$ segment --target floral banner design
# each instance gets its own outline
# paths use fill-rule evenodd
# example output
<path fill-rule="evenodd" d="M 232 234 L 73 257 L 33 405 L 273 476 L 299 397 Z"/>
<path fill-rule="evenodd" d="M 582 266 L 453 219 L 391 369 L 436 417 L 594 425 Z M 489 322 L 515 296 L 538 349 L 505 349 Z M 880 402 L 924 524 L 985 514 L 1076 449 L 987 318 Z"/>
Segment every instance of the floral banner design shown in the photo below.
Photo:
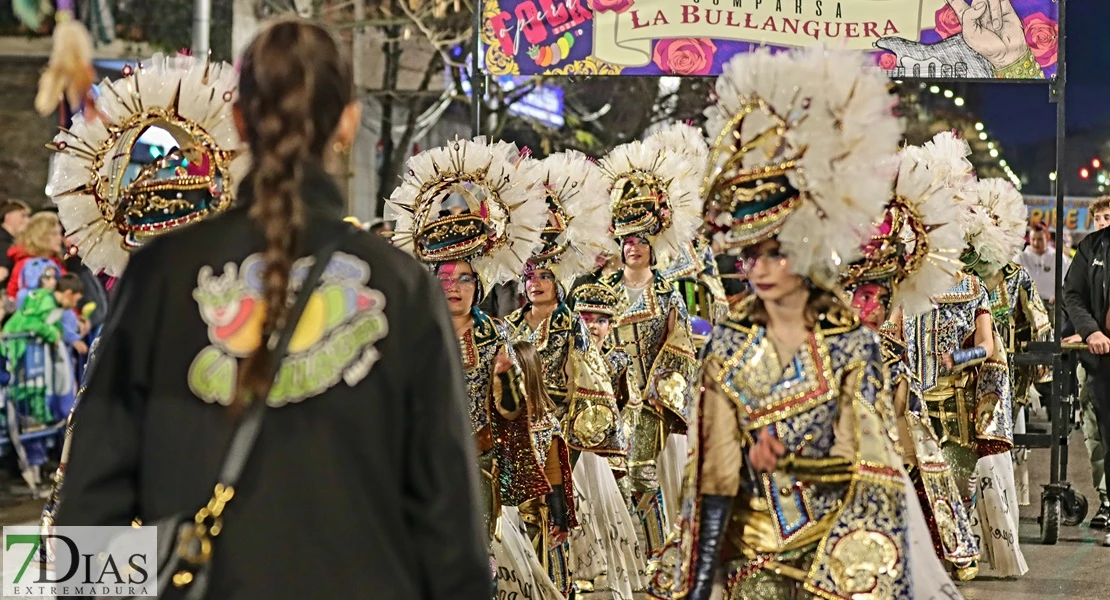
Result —
<path fill-rule="evenodd" d="M 877 66 L 896 78 L 1043 79 L 1055 76 L 1058 44 L 1058 3 L 1050 0 L 483 0 L 483 32 L 485 70 L 496 75 L 639 75 L 716 76 L 730 57 L 763 46 L 782 48 L 825 45 L 866 51 L 874 55 Z"/>

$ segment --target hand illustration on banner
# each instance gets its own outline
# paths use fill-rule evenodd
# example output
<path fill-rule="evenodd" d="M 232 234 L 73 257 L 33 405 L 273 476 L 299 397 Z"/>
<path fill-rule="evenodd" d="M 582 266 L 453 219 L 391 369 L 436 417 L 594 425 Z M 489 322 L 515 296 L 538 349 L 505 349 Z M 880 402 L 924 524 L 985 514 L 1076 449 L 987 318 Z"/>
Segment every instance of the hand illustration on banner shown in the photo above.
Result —
<path fill-rule="evenodd" d="M 991 62 L 995 70 L 1000 70 L 1018 62 L 1029 52 L 1021 19 L 1016 14 L 1010 0 L 973 0 L 970 5 L 964 0 L 947 0 L 949 5 L 955 12 L 962 27 L 964 40 L 970 48 Z"/>
<path fill-rule="evenodd" d="M 876 47 L 893 52 L 897 58 L 896 76 L 950 77 L 971 78 L 1043 78 L 1040 65 L 1027 42 L 1023 21 L 1015 11 L 1011 0 L 946 0 L 947 4 L 936 13 L 936 34 L 943 38 L 939 42 L 927 44 L 898 37 L 883 38 L 874 43 Z M 1045 23 L 1037 21 L 1041 30 L 1037 38 L 1045 42 Z"/>

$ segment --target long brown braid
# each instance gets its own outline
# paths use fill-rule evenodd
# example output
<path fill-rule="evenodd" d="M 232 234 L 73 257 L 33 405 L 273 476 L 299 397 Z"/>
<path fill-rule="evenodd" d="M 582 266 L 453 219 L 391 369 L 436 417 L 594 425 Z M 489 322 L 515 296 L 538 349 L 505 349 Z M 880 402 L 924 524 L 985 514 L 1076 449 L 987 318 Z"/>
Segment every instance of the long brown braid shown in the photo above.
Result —
<path fill-rule="evenodd" d="M 344 110 L 353 100 L 353 80 L 350 68 L 330 33 L 322 27 L 299 19 L 284 19 L 271 24 L 254 39 L 243 56 L 239 86 L 239 105 L 252 158 L 253 203 L 249 214 L 264 231 L 265 243 L 263 281 L 264 315 L 261 345 L 242 363 L 234 406 L 241 408 L 247 397 L 261 398 L 270 384 L 266 369 L 272 357 L 268 342 L 272 334 L 281 330 L 290 309 L 290 272 L 300 244 L 304 226 L 303 203 L 300 197 L 303 167 L 307 163 L 321 164 Z"/>

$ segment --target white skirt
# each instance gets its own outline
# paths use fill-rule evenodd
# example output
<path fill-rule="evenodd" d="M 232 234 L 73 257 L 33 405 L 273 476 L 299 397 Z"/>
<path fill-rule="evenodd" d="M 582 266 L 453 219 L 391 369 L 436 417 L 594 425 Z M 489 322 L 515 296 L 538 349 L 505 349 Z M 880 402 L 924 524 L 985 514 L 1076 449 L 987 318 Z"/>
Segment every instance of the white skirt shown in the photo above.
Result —
<path fill-rule="evenodd" d="M 592 599 L 610 597 L 622 600 L 631 600 L 633 592 L 644 589 L 647 582 L 645 572 L 646 560 L 637 538 L 637 528 L 628 510 L 607 460 L 592 453 L 583 452 L 580 456 L 573 472 L 577 514 L 580 527 L 571 533 L 571 576 L 575 581 L 586 580 L 594 582 L 594 593 L 587 596 Z"/>
<path fill-rule="evenodd" d="M 566 600 L 550 580 L 548 575 L 537 557 L 525 532 L 525 526 L 516 507 L 503 507 L 500 522 L 501 539 L 493 542 L 492 547 L 497 569 L 497 588 L 499 598 L 514 598 L 540 600 Z"/>
<path fill-rule="evenodd" d="M 689 457 L 689 442 L 686 434 L 670 434 L 666 440 L 664 448 L 657 461 L 658 469 L 658 479 L 662 493 L 664 503 L 665 531 L 669 531 L 678 518 L 681 510 L 682 498 L 682 486 L 685 467 Z"/>
<path fill-rule="evenodd" d="M 977 481 L 976 494 L 976 508 L 969 513 L 973 533 L 981 540 L 982 561 L 988 563 L 997 574 L 1003 577 L 1015 577 L 1023 575 L 1029 570 L 1019 545 L 1018 514 L 1018 500 L 1015 484 L 1013 463 L 1008 453 L 980 458 L 976 466 Z"/>
<path fill-rule="evenodd" d="M 962 596 L 936 553 L 926 520 L 913 484 L 908 475 L 903 474 L 907 507 L 909 554 L 909 566 L 913 584 L 914 598 L 928 599 L 933 598 L 942 598 L 950 600 L 962 600 Z"/>

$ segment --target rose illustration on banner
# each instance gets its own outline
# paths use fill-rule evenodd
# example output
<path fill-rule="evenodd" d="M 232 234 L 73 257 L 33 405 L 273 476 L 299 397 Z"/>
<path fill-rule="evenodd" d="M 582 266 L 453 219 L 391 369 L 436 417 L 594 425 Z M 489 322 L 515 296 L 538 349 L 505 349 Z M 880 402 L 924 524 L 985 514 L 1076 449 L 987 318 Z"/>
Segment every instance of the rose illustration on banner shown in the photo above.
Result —
<path fill-rule="evenodd" d="M 1023 26 L 1026 40 L 1038 64 L 1043 67 L 1051 66 L 1057 62 L 1058 42 L 1058 24 L 1042 12 L 1037 12 L 1023 18 Z"/>
<path fill-rule="evenodd" d="M 609 12 L 614 12 L 618 14 L 623 13 L 633 6 L 635 0 L 588 0 L 589 7 L 596 13 Z"/>
<path fill-rule="evenodd" d="M 959 17 L 950 5 L 946 4 L 942 8 L 936 11 L 935 16 L 935 30 L 942 40 L 962 33 L 962 25 Z"/>
<path fill-rule="evenodd" d="M 713 41 L 707 38 L 680 38 L 678 39 L 665 39 L 657 41 L 653 54 L 653 62 L 662 71 L 667 74 L 688 76 L 695 75 L 709 75 L 713 64 L 713 58 L 717 48 Z"/>
<path fill-rule="evenodd" d="M 882 52 L 878 57 L 878 64 L 879 68 L 885 71 L 891 71 L 897 68 L 898 64 L 897 56 L 893 53 L 889 52 Z"/>

